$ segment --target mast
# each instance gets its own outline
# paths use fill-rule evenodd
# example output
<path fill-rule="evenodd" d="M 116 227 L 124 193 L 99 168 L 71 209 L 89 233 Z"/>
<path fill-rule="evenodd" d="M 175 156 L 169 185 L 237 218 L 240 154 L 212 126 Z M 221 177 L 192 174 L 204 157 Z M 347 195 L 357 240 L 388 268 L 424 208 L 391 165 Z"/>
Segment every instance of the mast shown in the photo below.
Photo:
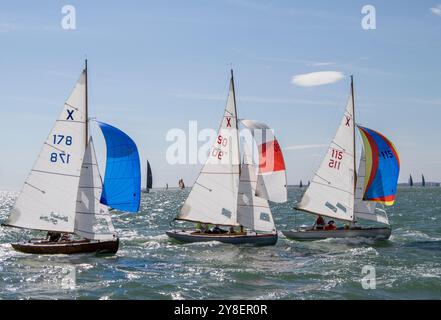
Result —
<path fill-rule="evenodd" d="M 356 168 L 356 147 L 355 124 L 356 126 L 355 117 L 355 107 L 354 90 L 353 79 L 353 75 L 351 75 L 351 91 L 352 103 L 353 131 L 353 148 L 354 152 L 353 159 L 354 179 L 354 194 L 355 196 L 356 186 L 357 175 Z"/>
<path fill-rule="evenodd" d="M 233 95 L 234 106 L 235 110 L 236 119 L 236 127 L 237 133 L 236 131 L 237 142 L 238 154 L 240 155 L 239 135 L 238 122 L 238 118 L 236 102 L 235 90 L 234 81 L 233 69 L 231 69 L 231 80 Z M 238 167 L 239 169 L 239 176 L 240 178 L 241 170 L 241 169 L 240 162 Z"/>
<path fill-rule="evenodd" d="M 88 62 L 86 58 L 85 61 L 85 103 L 85 112 L 86 130 L 86 141 L 85 145 L 87 149 L 87 147 L 89 138 L 89 132 L 88 127 L 89 123 L 88 114 Z"/>

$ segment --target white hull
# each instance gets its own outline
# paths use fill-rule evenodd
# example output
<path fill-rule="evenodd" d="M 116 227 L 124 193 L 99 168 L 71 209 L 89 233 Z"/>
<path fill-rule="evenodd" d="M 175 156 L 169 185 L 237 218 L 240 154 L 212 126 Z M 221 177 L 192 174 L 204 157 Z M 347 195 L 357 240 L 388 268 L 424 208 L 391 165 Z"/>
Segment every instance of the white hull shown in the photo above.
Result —
<path fill-rule="evenodd" d="M 363 238 L 384 239 L 388 239 L 391 234 L 391 229 L 387 227 L 380 228 L 366 228 L 354 229 L 322 230 L 300 229 L 297 230 L 282 231 L 283 235 L 289 239 L 309 241 L 307 240 L 321 240 L 331 238 L 356 238 L 360 237 Z"/>

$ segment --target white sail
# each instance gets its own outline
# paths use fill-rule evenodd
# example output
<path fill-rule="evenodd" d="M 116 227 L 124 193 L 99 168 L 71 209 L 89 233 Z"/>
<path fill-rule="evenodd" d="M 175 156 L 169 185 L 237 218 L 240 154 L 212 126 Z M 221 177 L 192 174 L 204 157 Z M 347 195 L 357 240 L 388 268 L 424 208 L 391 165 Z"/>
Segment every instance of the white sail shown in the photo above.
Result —
<path fill-rule="evenodd" d="M 251 131 L 258 146 L 259 156 L 259 170 L 257 180 L 256 195 L 270 201 L 281 203 L 287 201 L 287 180 L 284 160 L 282 151 L 272 129 L 271 129 L 264 123 L 252 120 L 242 120 L 241 123 Z"/>
<path fill-rule="evenodd" d="M 301 210 L 342 220 L 353 221 L 354 217 L 353 211 L 354 205 L 354 141 L 355 130 L 353 119 L 353 104 L 352 97 L 350 94 L 345 112 L 335 136 L 320 167 L 315 174 L 298 207 Z"/>
<path fill-rule="evenodd" d="M 225 110 L 218 134 L 214 143 L 210 150 L 208 158 L 197 179 L 177 218 L 179 220 L 184 220 L 202 222 L 223 225 L 238 225 L 237 220 L 237 199 L 239 180 L 240 161 L 238 137 L 236 104 L 235 101 L 233 76 L 230 82 L 229 94 Z"/>
<path fill-rule="evenodd" d="M 257 174 L 257 170 L 256 166 L 246 160 L 244 162 L 241 166 L 241 170 L 238 194 L 238 206 L 237 213 L 238 223 L 243 226 L 253 230 L 268 232 L 275 231 L 275 227 L 268 201 L 266 199 L 256 196 Z"/>
<path fill-rule="evenodd" d="M 68 232 L 74 232 L 75 214 L 77 191 L 86 143 L 86 75 L 84 70 L 73 91 L 67 100 L 61 113 L 47 138 L 15 204 L 11 211 L 10 216 L 6 224 L 12 226 L 32 229 Z"/>
<path fill-rule="evenodd" d="M 365 155 L 364 148 L 362 148 L 356 184 L 354 211 L 355 220 L 361 219 L 379 222 L 386 224 L 389 224 L 389 220 L 385 211 L 375 207 L 378 203 L 370 201 L 363 201 L 364 187 L 366 171 L 366 159 Z"/>
<path fill-rule="evenodd" d="M 102 188 L 102 180 L 99 171 L 93 141 L 91 137 L 88 146 L 86 150 L 82 166 L 81 175 L 79 183 L 76 208 L 75 227 L 75 233 L 87 239 L 104 241 L 116 239 L 116 234 L 109 213 L 108 207 L 100 203 Z"/>

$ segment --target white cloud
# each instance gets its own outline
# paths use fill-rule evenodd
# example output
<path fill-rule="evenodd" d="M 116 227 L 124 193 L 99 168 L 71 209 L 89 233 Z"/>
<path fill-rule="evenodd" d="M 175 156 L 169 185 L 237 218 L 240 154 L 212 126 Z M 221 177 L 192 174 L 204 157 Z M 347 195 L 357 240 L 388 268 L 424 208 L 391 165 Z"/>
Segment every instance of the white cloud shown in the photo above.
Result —
<path fill-rule="evenodd" d="M 340 80 L 344 77 L 342 72 L 336 71 L 319 71 L 321 72 L 316 72 L 304 74 L 297 75 L 293 77 L 291 82 L 296 85 L 307 87 L 328 84 L 336 82 Z"/>
<path fill-rule="evenodd" d="M 307 145 L 293 145 L 282 148 L 285 150 L 300 150 L 316 148 L 323 148 L 329 146 L 326 144 L 311 144 Z"/>
<path fill-rule="evenodd" d="M 430 8 L 431 12 L 436 15 L 439 16 L 441 16 L 441 4 L 437 5 L 436 7 Z"/>

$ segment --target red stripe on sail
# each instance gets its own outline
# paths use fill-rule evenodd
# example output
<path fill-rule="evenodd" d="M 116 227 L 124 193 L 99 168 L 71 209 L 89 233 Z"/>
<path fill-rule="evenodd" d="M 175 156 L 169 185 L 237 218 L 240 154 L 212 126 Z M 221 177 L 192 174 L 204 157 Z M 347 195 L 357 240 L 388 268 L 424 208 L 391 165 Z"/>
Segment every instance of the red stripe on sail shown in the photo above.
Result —
<path fill-rule="evenodd" d="M 368 191 L 376 175 L 378 167 L 378 147 L 374 140 L 367 130 L 366 129 L 365 131 L 363 127 L 359 127 L 363 132 L 368 140 L 368 142 L 370 146 L 372 154 L 372 166 L 368 182 L 366 186 L 365 193 L 366 195 L 367 189 Z"/>
<path fill-rule="evenodd" d="M 273 172 L 277 171 L 281 171 L 285 170 L 285 165 L 283 155 L 281 149 L 277 140 L 273 140 L 265 143 L 259 146 L 259 157 L 260 155 L 259 164 L 259 169 L 261 173 Z"/>

